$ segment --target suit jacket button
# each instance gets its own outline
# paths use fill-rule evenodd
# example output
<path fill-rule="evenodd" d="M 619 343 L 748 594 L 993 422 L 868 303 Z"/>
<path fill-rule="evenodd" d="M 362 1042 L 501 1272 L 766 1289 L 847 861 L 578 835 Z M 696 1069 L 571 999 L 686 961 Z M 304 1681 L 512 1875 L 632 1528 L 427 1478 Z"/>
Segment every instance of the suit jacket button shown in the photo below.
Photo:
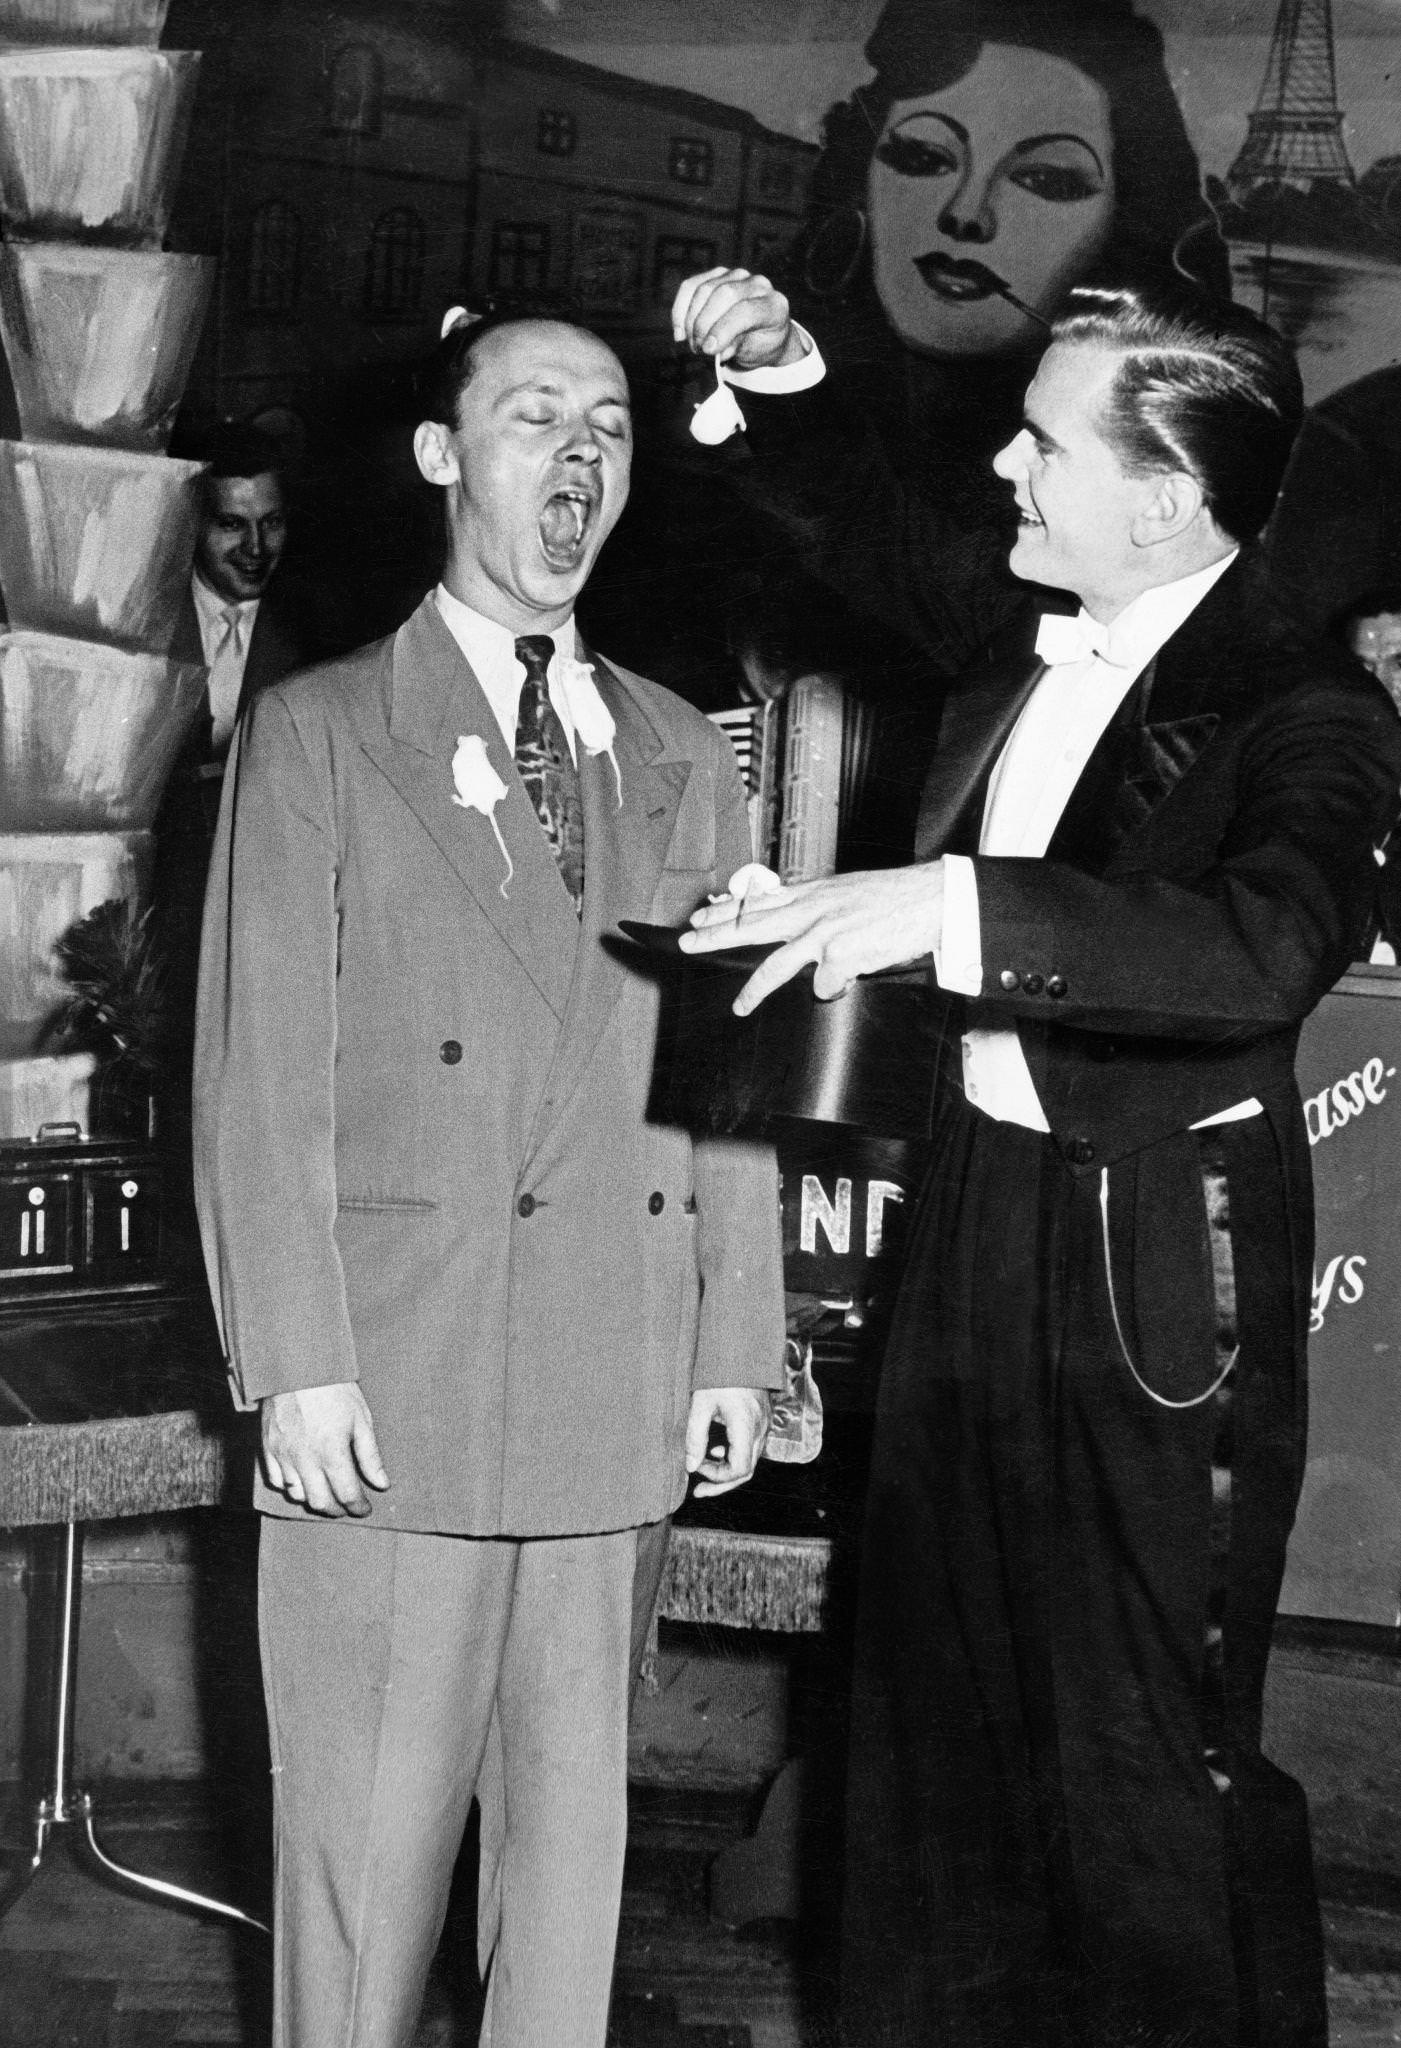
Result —
<path fill-rule="evenodd" d="M 439 1051 L 440 1060 L 446 1065 L 452 1066 L 458 1064 L 464 1055 L 461 1043 L 453 1039 L 447 1039 L 441 1045 Z"/>
<path fill-rule="evenodd" d="M 1041 994 L 1045 986 L 1044 976 L 1036 972 L 1030 972 L 1022 975 L 1021 980 L 1021 986 L 1024 992 L 1033 996 Z"/>
<path fill-rule="evenodd" d="M 536 1210 L 537 1202 L 533 1194 L 526 1192 L 519 1197 L 517 1204 L 517 1211 L 519 1216 L 524 1219 L 529 1219 Z"/>
<path fill-rule="evenodd" d="M 1009 968 L 1002 971 L 999 976 L 999 984 L 1002 990 L 1008 993 L 1016 992 L 1020 984 L 1020 978 L 1016 971 Z"/>
<path fill-rule="evenodd" d="M 1053 999 L 1061 999 L 1068 993 L 1068 984 L 1061 975 L 1051 975 L 1046 982 L 1046 994 Z"/>
<path fill-rule="evenodd" d="M 1079 1166 L 1090 1165 L 1096 1156 L 1094 1144 L 1086 1138 L 1076 1137 L 1067 1141 L 1064 1153 L 1071 1164 Z"/>
<path fill-rule="evenodd" d="M 655 1191 L 649 1196 L 647 1205 L 649 1213 L 654 1216 L 661 1214 L 665 1206 L 665 1195 L 660 1191 Z"/>

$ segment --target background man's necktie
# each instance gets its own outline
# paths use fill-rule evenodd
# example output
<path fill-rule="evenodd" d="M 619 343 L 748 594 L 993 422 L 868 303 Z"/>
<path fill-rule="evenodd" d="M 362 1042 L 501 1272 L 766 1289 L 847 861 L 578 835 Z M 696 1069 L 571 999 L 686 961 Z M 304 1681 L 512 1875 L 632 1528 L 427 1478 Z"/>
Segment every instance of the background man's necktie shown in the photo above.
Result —
<path fill-rule="evenodd" d="M 577 771 L 561 723 L 549 699 L 547 673 L 555 645 L 548 635 L 529 635 L 516 639 L 515 651 L 526 672 L 520 698 L 515 745 L 515 761 L 578 915 L 581 911 L 584 879 L 584 826 Z"/>
<path fill-rule="evenodd" d="M 229 604 L 218 614 L 218 633 L 209 657 L 208 698 L 212 723 L 212 742 L 221 753 L 228 745 L 236 720 L 250 628 L 246 608 L 240 604 Z"/>

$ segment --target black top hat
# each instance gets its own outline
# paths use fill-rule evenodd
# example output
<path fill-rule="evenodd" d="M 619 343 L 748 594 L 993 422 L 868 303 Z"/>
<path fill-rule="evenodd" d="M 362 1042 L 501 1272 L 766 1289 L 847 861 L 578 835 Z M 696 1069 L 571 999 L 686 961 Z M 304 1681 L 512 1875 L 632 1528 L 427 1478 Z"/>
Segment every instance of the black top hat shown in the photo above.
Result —
<path fill-rule="evenodd" d="M 675 930 L 624 920 L 620 929 L 648 951 L 666 981 L 662 1060 L 653 1112 L 707 1135 L 761 1130 L 778 1118 L 842 1125 L 875 1137 L 927 1138 L 939 1050 L 938 1007 L 928 971 L 907 970 L 864 977 L 834 1000 L 816 998 L 811 967 L 778 989 L 745 1019 L 734 1016 L 732 1004 L 740 988 L 772 947 L 738 948 L 714 954 L 681 954 Z"/>

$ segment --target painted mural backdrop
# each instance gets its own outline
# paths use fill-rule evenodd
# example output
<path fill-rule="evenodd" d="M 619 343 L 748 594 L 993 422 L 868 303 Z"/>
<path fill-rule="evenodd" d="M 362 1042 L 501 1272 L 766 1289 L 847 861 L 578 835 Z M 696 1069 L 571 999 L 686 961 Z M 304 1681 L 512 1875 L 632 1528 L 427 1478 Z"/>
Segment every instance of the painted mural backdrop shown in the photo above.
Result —
<path fill-rule="evenodd" d="M 1238 294 L 1289 326 L 1300 347 L 1310 398 L 1320 399 L 1357 376 L 1401 360 L 1401 9 L 1393 0 L 1144 0 L 1140 11 L 1162 31 L 1166 66 L 1209 191 L 1227 227 Z M 881 11 L 875 0 L 718 0 L 510 0 L 503 21 L 510 33 L 636 78 L 678 85 L 745 108 L 767 125 L 817 143 L 826 113 L 872 75 L 863 47 Z M 1028 20 L 1045 9 L 1021 8 Z"/>
<path fill-rule="evenodd" d="M 815 196 L 832 200 L 828 230 L 805 247 L 798 276 L 856 318 L 871 289 L 891 335 L 921 358 L 995 361 L 1019 343 L 1014 293 L 1040 311 L 1074 275 L 1121 267 L 1125 228 L 1209 274 L 1218 233 L 1234 294 L 1293 338 L 1315 415 L 1275 537 L 1285 570 L 1321 618 L 1366 584 L 1395 578 L 1401 525 L 1401 8 L 1394 0 L 1142 0 L 1137 9 L 1104 1 L 896 0 L 883 11 L 870 0 L 733 1 L 511 0 L 504 19 L 512 33 L 634 78 L 686 87 L 743 108 L 774 129 L 826 145 Z M 994 378 L 953 379 L 956 419 L 971 402 L 994 437 L 1004 411 Z M 1182 246 L 1188 188 L 1208 201 L 1212 225 Z M 983 218 L 948 211 L 961 179 L 963 199 L 978 198 Z M 907 252 L 925 255 L 922 282 L 901 260 Z M 949 233 L 925 233 L 943 210 Z"/>

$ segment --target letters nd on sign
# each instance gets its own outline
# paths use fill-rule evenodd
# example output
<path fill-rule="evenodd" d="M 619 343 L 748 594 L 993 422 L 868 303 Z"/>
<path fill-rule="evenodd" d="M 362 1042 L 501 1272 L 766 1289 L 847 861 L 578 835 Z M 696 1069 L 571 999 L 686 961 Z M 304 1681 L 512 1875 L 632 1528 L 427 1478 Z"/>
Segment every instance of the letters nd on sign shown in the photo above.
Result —
<path fill-rule="evenodd" d="M 781 1182 L 785 1284 L 790 1292 L 871 1303 L 876 1294 L 893 1295 L 902 1262 L 905 1224 L 927 1164 L 926 1147 L 915 1140 L 875 1137 L 854 1127 L 785 1119 L 775 1126 Z"/>

